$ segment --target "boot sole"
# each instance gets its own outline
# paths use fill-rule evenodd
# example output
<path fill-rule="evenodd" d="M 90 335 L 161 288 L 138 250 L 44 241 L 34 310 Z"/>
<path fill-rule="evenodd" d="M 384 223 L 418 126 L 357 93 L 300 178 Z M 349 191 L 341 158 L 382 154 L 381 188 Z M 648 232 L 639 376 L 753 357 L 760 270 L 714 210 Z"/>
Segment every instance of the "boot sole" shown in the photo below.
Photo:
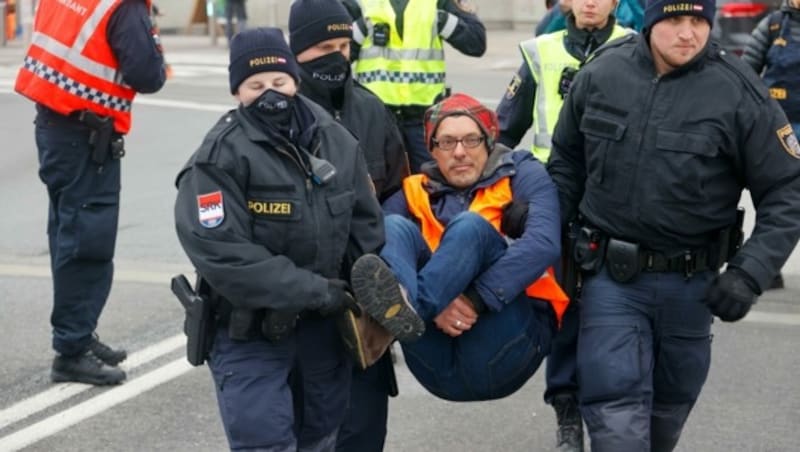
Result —
<path fill-rule="evenodd" d="M 424 321 L 407 304 L 396 279 L 390 268 L 377 255 L 364 255 L 354 263 L 351 273 L 351 285 L 356 299 L 370 316 L 400 341 L 412 341 L 417 339 L 424 333 L 425 327 Z"/>
<path fill-rule="evenodd" d="M 364 351 L 364 347 L 358 332 L 357 320 L 355 318 L 355 314 L 347 309 L 340 320 L 340 326 L 341 336 L 347 350 L 355 362 L 362 371 L 367 368 L 366 362 L 367 360 Z"/>
<path fill-rule="evenodd" d="M 51 381 L 54 383 L 71 382 L 89 384 L 98 386 L 117 385 L 123 382 L 126 378 L 126 374 L 124 372 L 121 377 L 115 377 L 107 376 L 103 377 L 87 376 L 88 375 L 79 376 L 63 373 L 59 371 L 51 371 Z"/>

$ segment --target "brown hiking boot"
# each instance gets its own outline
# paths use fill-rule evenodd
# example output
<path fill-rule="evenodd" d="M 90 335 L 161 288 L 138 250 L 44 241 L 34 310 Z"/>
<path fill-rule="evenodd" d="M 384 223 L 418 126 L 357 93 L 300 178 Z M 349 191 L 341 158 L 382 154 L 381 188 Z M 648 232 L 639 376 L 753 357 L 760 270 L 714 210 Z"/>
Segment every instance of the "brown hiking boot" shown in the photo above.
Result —
<path fill-rule="evenodd" d="M 356 300 L 366 313 L 400 341 L 412 341 L 417 339 L 425 332 L 425 323 L 409 302 L 405 293 L 391 270 L 381 258 L 373 254 L 365 254 L 355 261 L 351 271 L 351 284 Z"/>
<path fill-rule="evenodd" d="M 375 363 L 386 351 L 394 340 L 393 335 L 368 315 L 363 314 L 359 315 L 347 308 L 339 320 L 339 330 L 347 350 L 360 369 L 364 370 Z"/>

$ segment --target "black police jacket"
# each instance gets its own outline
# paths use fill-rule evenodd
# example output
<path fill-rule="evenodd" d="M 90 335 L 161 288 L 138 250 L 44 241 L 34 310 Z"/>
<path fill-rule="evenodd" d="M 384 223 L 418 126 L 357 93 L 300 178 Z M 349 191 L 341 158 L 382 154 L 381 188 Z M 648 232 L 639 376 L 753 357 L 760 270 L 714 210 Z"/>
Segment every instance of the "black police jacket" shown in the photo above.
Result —
<path fill-rule="evenodd" d="M 612 236 L 641 243 L 645 247 L 668 253 L 707 246 L 715 241 L 719 230 L 735 223 L 735 213 L 743 187 L 749 189 L 757 212 L 755 231 L 731 263 L 744 270 L 764 289 L 791 253 L 800 235 L 800 149 L 787 133 L 788 120 L 750 68 L 712 42 L 688 64 L 660 77 L 656 73 L 645 35 L 631 35 L 599 50 L 578 74 L 565 101 L 553 137 L 553 146 L 548 169 L 558 187 L 563 221 L 573 219 L 579 210 L 584 219 Z"/>
<path fill-rule="evenodd" d="M 270 139 L 257 125 L 249 121 L 242 107 L 225 114 L 206 136 L 202 144 L 177 177 L 178 194 L 175 206 L 175 217 L 177 233 L 185 252 L 201 276 L 234 306 L 253 309 L 267 308 L 295 311 L 318 308 L 327 298 L 327 278 L 348 278 L 350 265 L 360 254 L 378 251 L 384 240 L 381 209 L 373 193 L 362 154 L 354 137 L 319 106 L 298 94 L 296 99 L 310 110 L 316 120 L 304 133 L 313 134 L 309 151 L 315 156 L 328 161 L 336 167 L 335 177 L 321 185 L 314 182 L 303 163 L 293 156 L 292 151 Z"/>
<path fill-rule="evenodd" d="M 381 202 L 386 199 L 401 188 L 402 180 L 409 172 L 403 141 L 394 116 L 377 96 L 350 78 L 345 82 L 343 99 L 340 106 L 335 106 L 329 90 L 316 86 L 301 69 L 301 77 L 304 82 L 300 84 L 300 92 L 324 108 L 354 134 L 358 138 L 360 147 L 364 154 L 370 176 L 375 186 L 376 194 Z"/>

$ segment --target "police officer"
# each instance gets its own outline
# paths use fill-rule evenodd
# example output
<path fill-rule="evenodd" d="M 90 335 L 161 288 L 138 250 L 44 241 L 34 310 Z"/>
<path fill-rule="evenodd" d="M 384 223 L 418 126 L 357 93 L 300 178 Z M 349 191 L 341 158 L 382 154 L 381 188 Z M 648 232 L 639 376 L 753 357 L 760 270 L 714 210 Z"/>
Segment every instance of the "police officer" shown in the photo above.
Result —
<path fill-rule="evenodd" d="M 551 136 L 570 84 L 581 65 L 604 43 L 633 32 L 618 25 L 612 13 L 617 5 L 617 0 L 572 0 L 572 10 L 566 13 L 566 29 L 539 36 L 520 43 L 520 48 L 524 61 L 514 76 L 497 108 L 500 127 L 500 142 L 512 148 L 517 146 L 530 127 L 534 126 L 533 153 L 542 162 L 547 162 L 550 153 Z M 575 359 L 578 331 L 578 303 L 571 303 L 547 360 L 545 401 L 553 406 L 558 418 L 557 447 L 567 451 L 583 451 L 583 428 L 577 405 L 577 382 Z"/>
<path fill-rule="evenodd" d="M 486 31 L 468 0 L 363 0 L 360 8 L 356 0 L 343 0 L 354 20 L 354 46 L 350 56 L 355 61 L 355 78 L 377 95 L 397 115 L 404 138 L 412 173 L 419 172 L 421 164 L 431 159 L 423 138 L 423 116 L 426 109 L 445 94 L 445 81 L 444 40 L 466 55 L 480 57 L 486 50 Z"/>
<path fill-rule="evenodd" d="M 781 109 L 751 69 L 708 39 L 715 9 L 713 0 L 652 0 L 646 8 L 643 32 L 609 44 L 581 69 L 571 87 L 555 128 L 549 171 L 558 187 L 563 221 L 577 220 L 583 225 L 574 252 L 584 272 L 577 358 L 580 407 L 589 432 L 592 451 L 672 450 L 707 377 L 710 361 L 712 315 L 728 323 L 742 319 L 791 253 L 800 235 L 800 147 Z M 748 188 L 758 214 L 752 235 L 737 252 L 741 227 L 737 218 L 737 205 L 743 188 Z M 717 271 L 727 261 L 725 272 Z"/>
<path fill-rule="evenodd" d="M 209 299 L 217 299 L 218 328 L 208 363 L 216 385 L 219 408 L 231 449 L 292 450 L 332 450 L 347 405 L 352 365 L 335 326 L 342 310 L 351 303 L 346 281 L 350 264 L 362 253 L 379 248 L 383 241 L 383 224 L 379 205 L 373 193 L 362 154 L 354 137 L 319 106 L 296 92 L 299 79 L 297 64 L 279 28 L 257 28 L 237 34 L 230 45 L 230 89 L 241 105 L 221 118 L 177 177 L 178 194 L 175 209 L 176 227 L 181 244 L 200 275 L 211 288 Z"/>
<path fill-rule="evenodd" d="M 770 91 L 771 96 L 776 99 L 783 109 L 792 126 L 796 136 L 800 134 L 800 0 L 787 0 L 779 11 L 775 11 L 763 18 L 752 32 L 745 47 L 742 59 L 752 67 L 758 74 L 762 74 L 763 79 Z M 769 288 L 779 289 L 784 287 L 783 276 L 778 273 Z"/>
<path fill-rule="evenodd" d="M 394 116 L 377 96 L 353 80 L 350 65 L 350 45 L 352 37 L 352 20 L 343 5 L 338 1 L 322 0 L 297 0 L 292 4 L 289 17 L 290 46 L 298 61 L 301 83 L 300 92 L 319 104 L 356 135 L 367 162 L 367 166 L 379 200 L 384 200 L 400 189 L 402 178 L 408 175 L 408 165 L 402 138 Z M 376 329 L 367 317 L 351 316 L 351 321 L 359 327 L 361 340 L 353 343 L 366 345 L 364 354 L 354 353 L 357 363 L 353 371 L 353 380 L 347 417 L 339 432 L 337 441 L 339 450 L 382 450 L 385 438 L 388 409 L 388 395 L 394 392 L 394 373 L 391 354 L 385 351 L 393 339 Z"/>
<path fill-rule="evenodd" d="M 101 342 L 94 332 L 110 291 L 113 277 L 113 260 L 119 211 L 120 159 L 124 153 L 121 137 L 129 131 L 131 124 L 131 104 L 137 92 L 154 93 L 162 87 L 166 78 L 161 48 L 149 18 L 150 1 L 114 1 L 86 0 L 76 9 L 74 4 L 53 0 L 40 0 L 36 13 L 32 42 L 16 80 L 15 90 L 36 103 L 35 133 L 40 165 L 39 176 L 47 187 L 49 196 L 48 234 L 53 284 L 52 345 L 57 354 L 53 362 L 51 377 L 54 382 L 72 381 L 98 385 L 117 384 L 125 379 L 125 373 L 115 366 L 127 357 L 125 350 L 114 350 Z"/>

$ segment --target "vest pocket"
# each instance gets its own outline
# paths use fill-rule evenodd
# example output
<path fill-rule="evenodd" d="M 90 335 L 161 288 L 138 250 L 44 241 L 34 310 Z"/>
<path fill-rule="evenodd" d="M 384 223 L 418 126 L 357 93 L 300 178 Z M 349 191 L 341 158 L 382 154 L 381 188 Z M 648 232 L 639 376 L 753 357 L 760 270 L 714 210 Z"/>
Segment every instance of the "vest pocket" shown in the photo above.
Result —
<path fill-rule="evenodd" d="M 624 136 L 628 125 L 599 116 L 590 114 L 582 116 L 579 128 L 585 138 L 585 146 L 587 157 L 587 173 L 589 177 L 588 182 L 603 186 L 613 186 L 614 180 L 611 165 L 615 164 L 613 156 L 608 156 L 611 151 L 613 142 L 621 142 Z"/>
<path fill-rule="evenodd" d="M 656 136 L 656 154 L 652 168 L 658 168 L 658 172 L 652 180 L 656 182 L 655 191 L 659 200 L 671 203 L 698 203 L 706 201 L 705 180 L 708 175 L 713 173 L 708 170 L 710 162 L 718 155 L 718 148 L 710 138 L 701 134 L 684 131 L 675 131 L 659 129 Z"/>

